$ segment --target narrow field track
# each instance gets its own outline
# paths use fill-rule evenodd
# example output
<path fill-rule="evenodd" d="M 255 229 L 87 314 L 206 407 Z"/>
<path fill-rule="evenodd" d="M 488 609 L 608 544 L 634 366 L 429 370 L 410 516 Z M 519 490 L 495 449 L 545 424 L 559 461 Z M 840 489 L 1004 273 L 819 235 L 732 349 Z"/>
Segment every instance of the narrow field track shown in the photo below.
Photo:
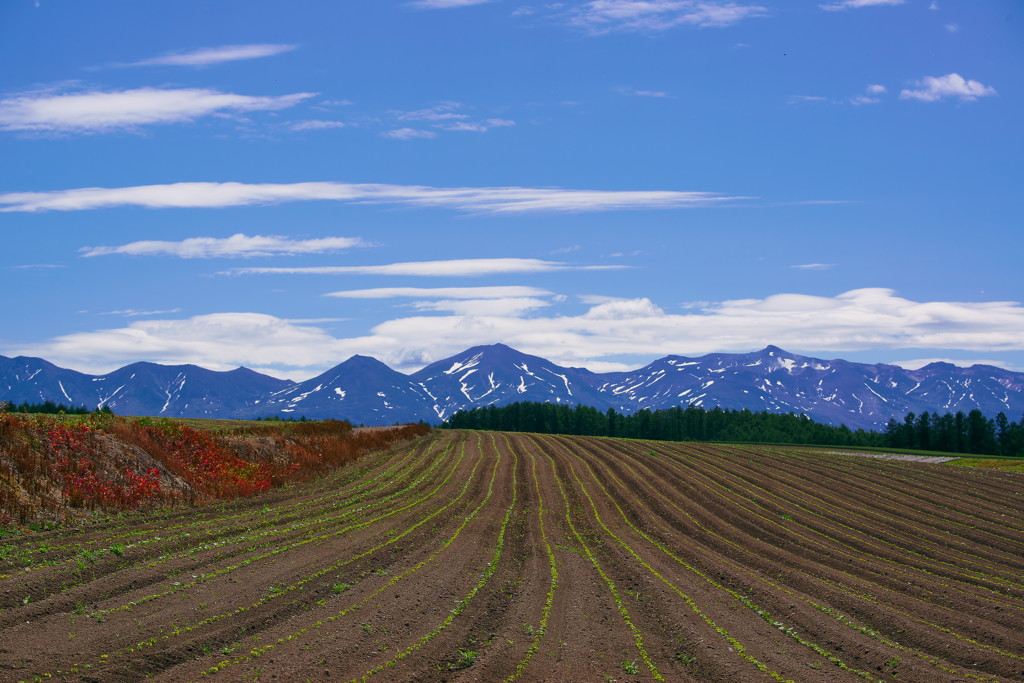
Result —
<path fill-rule="evenodd" d="M 488 432 L 438 431 L 420 440 L 364 458 L 326 478 L 241 501 L 18 538 L 0 543 L 0 681 L 274 680 L 290 681 L 1024 681 L 1024 476 L 1014 473 L 817 453 L 806 449 L 676 443 Z"/>

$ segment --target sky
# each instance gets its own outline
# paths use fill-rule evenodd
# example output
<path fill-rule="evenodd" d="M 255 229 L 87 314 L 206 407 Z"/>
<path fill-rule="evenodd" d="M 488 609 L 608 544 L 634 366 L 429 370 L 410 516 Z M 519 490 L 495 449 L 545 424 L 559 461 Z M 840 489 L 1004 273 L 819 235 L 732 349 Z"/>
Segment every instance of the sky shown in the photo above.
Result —
<path fill-rule="evenodd" d="M 89 0 L 4 0 L 0 8 L 0 283 L 5 294 L 0 356 L 35 356 L 82 372 L 103 373 L 136 361 L 191 363 L 220 371 L 245 366 L 280 377 L 307 379 L 357 354 L 373 356 L 406 373 L 475 345 L 500 342 L 564 365 L 603 371 L 633 369 L 662 356 L 754 351 L 770 344 L 804 355 L 916 367 L 934 360 L 991 364 L 1024 372 L 1024 243 L 1021 202 L 1024 179 L 1024 5 L 1015 0 L 411 0 Z"/>

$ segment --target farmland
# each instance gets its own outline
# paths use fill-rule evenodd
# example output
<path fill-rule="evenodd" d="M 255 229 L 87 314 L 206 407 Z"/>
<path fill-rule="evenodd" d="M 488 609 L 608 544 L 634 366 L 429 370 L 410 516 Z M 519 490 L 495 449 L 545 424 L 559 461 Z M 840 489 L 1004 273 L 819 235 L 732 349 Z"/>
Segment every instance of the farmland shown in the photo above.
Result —
<path fill-rule="evenodd" d="M 270 490 L 253 498 L 113 520 L 88 527 L 20 537 L 0 545 L 0 680 L 164 680 L 423 680 L 913 681 L 1024 680 L 1024 479 L 1016 472 L 861 458 L 782 447 L 731 446 L 451 430 L 370 455 L 315 481 Z"/>

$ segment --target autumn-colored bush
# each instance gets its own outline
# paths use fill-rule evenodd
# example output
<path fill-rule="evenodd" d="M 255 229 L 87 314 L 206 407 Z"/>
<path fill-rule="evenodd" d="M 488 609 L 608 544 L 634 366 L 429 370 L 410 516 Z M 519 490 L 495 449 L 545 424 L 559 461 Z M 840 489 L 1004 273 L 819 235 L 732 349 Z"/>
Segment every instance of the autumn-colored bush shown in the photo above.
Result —
<path fill-rule="evenodd" d="M 99 510 L 112 511 L 249 496 L 287 482 L 311 480 L 372 451 L 385 449 L 398 442 L 426 434 L 431 430 L 425 425 L 353 430 L 349 423 L 335 420 L 245 426 L 220 433 L 199 429 L 171 420 L 120 417 L 96 413 L 82 417 L 13 414 L 0 411 L 0 526 L 37 519 L 59 519 L 74 516 L 74 511 Z"/>

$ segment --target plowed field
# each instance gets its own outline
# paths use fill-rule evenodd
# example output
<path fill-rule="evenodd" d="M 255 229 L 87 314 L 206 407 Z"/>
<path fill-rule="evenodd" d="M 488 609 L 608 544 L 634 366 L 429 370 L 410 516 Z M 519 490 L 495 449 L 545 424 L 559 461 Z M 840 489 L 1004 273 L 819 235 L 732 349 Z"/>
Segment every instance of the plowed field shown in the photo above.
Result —
<path fill-rule="evenodd" d="M 515 434 L 442 431 L 388 453 L 369 456 L 327 478 L 244 501 L 22 538 L 0 545 L 0 679 L 103 681 L 169 680 L 590 681 L 614 680 L 721 681 L 911 681 L 1024 680 L 1024 525 L 1022 475 L 766 447 L 734 447 Z"/>

